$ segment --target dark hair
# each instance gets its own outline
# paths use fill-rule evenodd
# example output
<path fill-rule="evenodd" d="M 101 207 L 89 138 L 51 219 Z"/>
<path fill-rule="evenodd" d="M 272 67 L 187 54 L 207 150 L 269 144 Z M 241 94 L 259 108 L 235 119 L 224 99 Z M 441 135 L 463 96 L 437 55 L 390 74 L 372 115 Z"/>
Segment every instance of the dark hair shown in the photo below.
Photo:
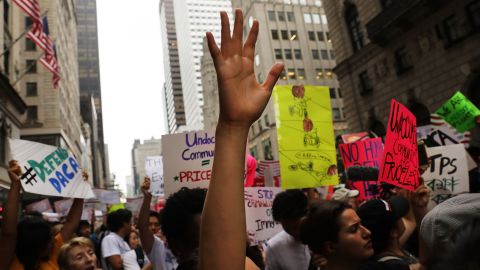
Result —
<path fill-rule="evenodd" d="M 79 224 L 77 228 L 76 234 L 78 235 L 76 236 L 81 236 L 81 231 L 83 227 L 90 227 L 90 223 L 86 220 L 80 220 Z"/>
<path fill-rule="evenodd" d="M 273 219 L 276 221 L 287 220 L 293 220 L 298 219 L 304 216 L 307 210 L 308 200 L 305 194 L 301 190 L 295 189 L 287 190 L 277 194 L 273 201 L 272 210 Z"/>
<path fill-rule="evenodd" d="M 18 259 L 23 265 L 26 270 L 35 268 L 42 259 L 41 255 L 45 253 L 45 250 L 49 248 L 49 244 L 53 241 L 53 236 L 50 224 L 45 220 L 35 215 L 25 215 L 18 224 L 17 228 L 16 255 Z"/>
<path fill-rule="evenodd" d="M 108 214 L 107 219 L 107 225 L 110 230 L 110 231 L 117 232 L 122 228 L 124 223 L 130 223 L 131 217 L 132 219 L 132 212 L 126 209 L 120 209 Z"/>
<path fill-rule="evenodd" d="M 160 221 L 161 221 L 159 213 L 155 211 L 151 210 L 150 209 L 149 217 L 156 217 L 160 225 Z"/>
<path fill-rule="evenodd" d="M 206 197 L 206 189 L 201 189 L 197 188 L 193 189 L 183 188 L 177 192 L 172 194 L 166 201 L 165 206 L 163 209 L 161 229 L 169 243 L 177 242 L 181 242 L 193 248 L 198 246 L 199 229 L 194 223 L 195 216 L 202 213 L 205 199 Z"/>
<path fill-rule="evenodd" d="M 333 242 L 337 242 L 340 229 L 339 218 L 344 211 L 350 207 L 345 203 L 338 201 L 322 201 L 318 202 L 312 203 L 305 218 L 302 222 L 300 228 L 300 237 L 302 242 L 307 245 L 314 253 L 318 253 L 320 254 L 324 252 L 323 248 L 325 242 L 329 241 Z"/>

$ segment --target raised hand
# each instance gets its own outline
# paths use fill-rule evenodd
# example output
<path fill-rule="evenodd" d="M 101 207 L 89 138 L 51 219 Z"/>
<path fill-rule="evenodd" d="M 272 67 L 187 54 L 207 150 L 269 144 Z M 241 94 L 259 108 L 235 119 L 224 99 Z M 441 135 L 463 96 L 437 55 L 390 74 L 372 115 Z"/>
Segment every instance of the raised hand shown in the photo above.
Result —
<path fill-rule="evenodd" d="M 150 185 L 151 181 L 149 177 L 147 176 L 144 177 L 144 182 L 142 183 L 141 188 L 142 193 L 146 196 L 151 196 L 151 194 L 149 190 L 150 189 Z"/>
<path fill-rule="evenodd" d="M 259 29 L 258 21 L 254 20 L 245 44 L 242 44 L 243 32 L 243 15 L 241 10 L 237 9 L 235 12 L 235 21 L 232 37 L 230 34 L 230 29 L 228 17 L 226 12 L 221 12 L 221 22 L 222 26 L 221 39 L 221 49 L 219 49 L 211 32 L 207 33 L 207 38 L 210 52 L 214 62 L 217 74 L 219 90 L 220 106 L 220 112 L 219 123 L 248 128 L 262 113 L 271 95 L 271 91 L 284 67 L 283 64 L 277 63 L 271 69 L 264 83 L 260 85 L 256 80 L 254 72 L 254 59 L 255 45 Z"/>
<path fill-rule="evenodd" d="M 21 168 L 17 161 L 16 160 L 12 160 L 9 162 L 9 166 L 8 171 L 9 177 L 12 183 L 20 183 L 20 178 L 19 178 L 22 172 L 21 173 Z"/>

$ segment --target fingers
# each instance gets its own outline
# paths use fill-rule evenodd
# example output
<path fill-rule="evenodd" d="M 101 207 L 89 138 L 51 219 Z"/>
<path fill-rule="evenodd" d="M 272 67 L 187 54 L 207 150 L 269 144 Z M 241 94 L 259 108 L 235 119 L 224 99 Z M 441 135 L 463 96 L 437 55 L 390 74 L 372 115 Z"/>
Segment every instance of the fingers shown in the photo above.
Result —
<path fill-rule="evenodd" d="M 235 13 L 235 17 L 233 33 L 232 38 L 232 43 L 233 47 L 232 48 L 232 52 L 235 54 L 240 55 L 242 54 L 243 36 L 243 14 L 241 10 L 236 8 Z M 223 48 L 223 44 L 222 42 L 222 46 Z"/>
<path fill-rule="evenodd" d="M 257 20 L 254 20 L 254 21 L 250 30 L 247 38 L 243 48 L 243 56 L 252 59 L 254 58 L 255 46 L 257 40 L 259 29 L 259 25 Z"/>
<path fill-rule="evenodd" d="M 266 89 L 270 91 L 272 90 L 278 79 L 281 73 L 284 68 L 284 64 L 282 63 L 277 63 L 275 64 L 274 64 L 269 73 L 265 81 L 262 86 Z"/>
<path fill-rule="evenodd" d="M 213 35 L 210 31 L 206 33 L 207 41 L 210 53 L 214 62 L 214 64 L 216 67 L 220 66 L 223 62 L 222 55 L 221 57 L 221 52 L 216 43 Z"/>
<path fill-rule="evenodd" d="M 228 48 L 229 44 L 231 40 L 230 28 L 228 16 L 226 12 L 225 11 L 221 11 L 220 13 L 221 19 L 221 36 L 222 52 L 225 52 L 224 48 Z"/>

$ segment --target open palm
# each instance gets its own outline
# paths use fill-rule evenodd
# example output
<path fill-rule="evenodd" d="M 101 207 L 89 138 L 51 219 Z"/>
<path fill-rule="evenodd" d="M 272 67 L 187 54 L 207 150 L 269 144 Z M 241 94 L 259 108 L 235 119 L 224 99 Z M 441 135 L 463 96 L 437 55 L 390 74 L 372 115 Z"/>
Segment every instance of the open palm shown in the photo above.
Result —
<path fill-rule="evenodd" d="M 245 44 L 242 44 L 243 30 L 243 15 L 241 10 L 236 10 L 234 28 L 232 37 L 230 34 L 230 29 L 228 17 L 225 11 L 221 13 L 222 32 L 221 33 L 221 49 L 219 49 L 211 33 L 207 33 L 207 38 L 209 47 L 215 66 L 217 72 L 219 88 L 220 108 L 220 115 L 219 122 L 237 125 L 244 127 L 250 126 L 262 113 L 271 95 L 271 91 L 283 69 L 283 64 L 277 63 L 272 67 L 266 80 L 263 84 L 259 84 L 255 78 L 253 61 L 256 41 L 259 29 L 258 21 L 254 21 Z"/>

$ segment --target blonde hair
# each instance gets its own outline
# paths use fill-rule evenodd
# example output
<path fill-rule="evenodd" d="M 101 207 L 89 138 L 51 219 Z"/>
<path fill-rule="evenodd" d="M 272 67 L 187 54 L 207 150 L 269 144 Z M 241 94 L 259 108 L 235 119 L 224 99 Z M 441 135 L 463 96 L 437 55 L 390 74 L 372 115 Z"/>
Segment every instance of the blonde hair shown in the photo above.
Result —
<path fill-rule="evenodd" d="M 87 238 L 83 237 L 75 237 L 61 247 L 58 254 L 57 261 L 60 270 L 68 270 L 69 268 L 69 261 L 68 254 L 72 248 L 80 246 L 86 246 L 91 248 L 94 249 L 94 246 L 91 240 Z"/>

